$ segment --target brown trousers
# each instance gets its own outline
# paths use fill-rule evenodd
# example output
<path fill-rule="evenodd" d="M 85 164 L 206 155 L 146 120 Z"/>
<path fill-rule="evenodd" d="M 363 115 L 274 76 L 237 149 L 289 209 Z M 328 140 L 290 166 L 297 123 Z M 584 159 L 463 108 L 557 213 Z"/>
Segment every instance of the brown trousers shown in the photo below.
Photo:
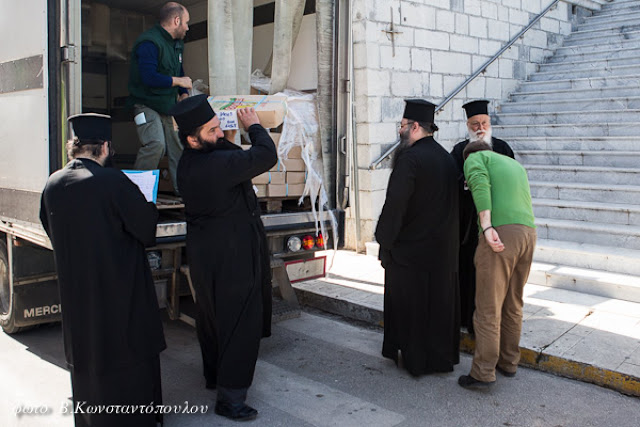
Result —
<path fill-rule="evenodd" d="M 476 288 L 475 301 L 476 307 L 473 317 L 476 345 L 470 376 L 481 381 L 495 381 L 495 369 L 497 365 L 508 372 L 515 372 L 520 358 L 519 343 L 522 325 L 523 289 L 529 274 L 536 242 L 536 232 L 534 228 L 518 224 L 510 224 L 495 227 L 505 247 L 501 253 L 494 253 L 482 235 L 480 237 L 474 260 L 476 268 Z"/>

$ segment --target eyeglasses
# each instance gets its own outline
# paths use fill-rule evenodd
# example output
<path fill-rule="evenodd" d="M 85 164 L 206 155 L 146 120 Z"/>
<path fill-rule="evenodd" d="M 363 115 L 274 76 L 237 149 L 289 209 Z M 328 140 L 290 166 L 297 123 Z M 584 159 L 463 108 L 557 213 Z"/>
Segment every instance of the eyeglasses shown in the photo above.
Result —
<path fill-rule="evenodd" d="M 400 123 L 397 125 L 397 129 L 398 131 L 402 131 L 402 130 L 405 126 L 409 126 L 416 122 L 414 121 L 408 121 L 405 123 Z"/>

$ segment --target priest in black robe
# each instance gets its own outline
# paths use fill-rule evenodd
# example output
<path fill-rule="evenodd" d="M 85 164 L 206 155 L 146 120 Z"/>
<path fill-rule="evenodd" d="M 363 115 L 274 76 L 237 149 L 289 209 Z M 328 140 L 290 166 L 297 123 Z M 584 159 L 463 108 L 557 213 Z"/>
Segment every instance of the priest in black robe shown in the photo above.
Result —
<path fill-rule="evenodd" d="M 383 209 L 379 219 L 375 235 L 380 245 L 380 256 L 385 272 L 383 356 L 400 363 L 414 376 L 436 372 L 450 372 L 459 361 L 459 324 L 458 257 L 459 235 L 457 169 L 451 156 L 432 136 L 438 128 L 434 123 L 434 105 L 424 100 L 407 100 L 400 128 L 401 143 L 396 154 Z"/>
<path fill-rule="evenodd" d="M 248 389 L 252 383 L 261 337 L 270 336 L 271 308 L 271 280 L 270 257 L 258 202 L 251 182 L 252 178 L 267 171 L 277 163 L 277 154 L 274 142 L 260 123 L 254 109 L 237 109 L 238 118 L 248 132 L 253 147 L 246 151 L 224 138 L 219 121 L 204 95 L 198 95 L 180 102 L 170 112 L 176 119 L 184 151 L 178 166 L 178 184 L 184 201 L 187 221 L 187 254 L 191 277 L 195 288 L 197 309 L 196 327 L 202 354 L 206 388 L 217 388 L 216 413 L 235 420 L 248 420 L 256 417 L 257 411 L 245 403 Z"/>
<path fill-rule="evenodd" d="M 463 105 L 467 118 L 467 125 L 469 138 L 456 144 L 451 153 L 457 166 L 460 197 L 460 235 L 461 239 L 459 257 L 460 279 L 460 301 L 461 325 L 467 328 L 468 332 L 473 333 L 473 314 L 475 306 L 476 275 L 474 261 L 475 252 L 478 242 L 477 213 L 471 194 L 465 182 L 463 167 L 464 162 L 463 151 L 469 142 L 480 141 L 488 143 L 495 152 L 514 158 L 514 154 L 510 146 L 505 141 L 492 137 L 491 121 L 488 111 L 489 100 L 476 100 Z"/>
<path fill-rule="evenodd" d="M 94 405 L 157 405 L 162 403 L 159 354 L 166 346 L 157 299 L 145 248 L 154 245 L 158 212 L 154 204 L 147 202 L 137 186 L 118 170 L 104 166 L 112 156 L 110 116 L 82 114 L 70 117 L 76 138 L 67 144 L 70 163 L 50 176 L 42 194 L 40 218 L 54 250 L 62 309 L 62 321 L 65 355 L 71 375 L 76 426 L 156 426 L 157 416 L 152 413 L 123 414 L 89 413 Z"/>

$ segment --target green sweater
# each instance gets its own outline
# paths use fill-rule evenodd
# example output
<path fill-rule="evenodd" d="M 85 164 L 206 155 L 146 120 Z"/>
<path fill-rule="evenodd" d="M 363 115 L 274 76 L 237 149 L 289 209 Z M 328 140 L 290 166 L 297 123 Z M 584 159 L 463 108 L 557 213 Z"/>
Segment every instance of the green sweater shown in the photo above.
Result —
<path fill-rule="evenodd" d="M 169 76 L 180 76 L 184 44 L 183 40 L 174 40 L 171 35 L 158 24 L 155 26 L 140 35 L 133 46 L 130 67 L 130 78 L 128 86 L 130 94 L 128 102 L 130 106 L 136 103 L 143 104 L 162 114 L 167 114 L 168 110 L 177 102 L 178 87 L 156 88 L 149 87 L 143 84 L 138 67 L 136 52 L 140 43 L 150 41 L 158 47 L 158 67 L 157 71 L 161 74 Z"/>
<path fill-rule="evenodd" d="M 535 228 L 529 184 L 526 170 L 516 161 L 506 156 L 490 151 L 481 151 L 470 154 L 464 164 L 464 174 L 468 185 L 470 189 L 478 212 L 490 209 L 492 225 L 497 226 L 509 224 L 520 224 Z M 482 234 L 480 225 L 478 234 Z"/>

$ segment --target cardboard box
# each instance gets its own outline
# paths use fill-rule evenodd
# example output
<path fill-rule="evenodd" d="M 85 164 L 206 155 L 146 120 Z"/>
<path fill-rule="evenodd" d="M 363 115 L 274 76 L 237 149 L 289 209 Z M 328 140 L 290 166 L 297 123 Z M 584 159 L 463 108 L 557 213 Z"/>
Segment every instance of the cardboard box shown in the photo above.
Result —
<path fill-rule="evenodd" d="M 256 196 L 259 198 L 263 198 L 267 196 L 267 185 L 254 185 L 254 189 L 256 192 Z"/>
<path fill-rule="evenodd" d="M 272 172 L 278 172 L 283 171 L 283 166 L 279 158 L 278 160 L 274 166 L 269 170 Z"/>
<path fill-rule="evenodd" d="M 305 183 L 306 179 L 306 172 L 299 172 L 287 171 L 286 174 L 286 183 L 289 184 L 301 184 Z"/>
<path fill-rule="evenodd" d="M 273 172 L 269 171 L 257 176 L 252 179 L 252 184 L 284 184 L 286 177 L 287 173 L 283 172 Z"/>
<path fill-rule="evenodd" d="M 275 198 L 279 198 L 286 197 L 287 195 L 287 185 L 285 184 L 270 184 L 265 187 L 267 187 L 266 192 L 266 197 Z"/>
<path fill-rule="evenodd" d="M 208 99 L 212 107 L 220 117 L 221 123 L 225 115 L 220 113 L 233 111 L 235 113 L 236 109 L 254 107 L 263 127 L 268 128 L 274 128 L 282 124 L 287 111 L 286 96 L 256 95 L 226 95 L 224 96 L 209 97 Z M 238 121 L 236 117 L 235 122 L 235 127 L 227 127 L 227 129 L 237 129 Z M 229 117 L 229 120 L 233 121 L 233 117 Z"/>
<path fill-rule="evenodd" d="M 287 154 L 287 158 L 290 159 L 302 159 L 301 150 L 302 152 L 302 147 L 300 146 L 293 146 L 291 148 Z"/>
<path fill-rule="evenodd" d="M 252 86 L 251 86 L 250 90 L 250 94 L 253 95 L 267 95 L 267 93 L 260 90 Z"/>
<path fill-rule="evenodd" d="M 303 184 L 287 184 L 288 189 L 287 187 L 288 196 L 293 196 L 297 197 L 302 196 L 305 186 L 304 182 Z"/>
<path fill-rule="evenodd" d="M 304 161 L 301 159 L 284 159 L 280 161 L 282 162 L 282 164 L 286 170 L 288 172 L 305 171 L 306 169 Z"/>
<path fill-rule="evenodd" d="M 305 184 L 268 184 L 266 190 L 266 197 L 274 198 L 297 197 L 301 196 L 304 190 Z"/>

